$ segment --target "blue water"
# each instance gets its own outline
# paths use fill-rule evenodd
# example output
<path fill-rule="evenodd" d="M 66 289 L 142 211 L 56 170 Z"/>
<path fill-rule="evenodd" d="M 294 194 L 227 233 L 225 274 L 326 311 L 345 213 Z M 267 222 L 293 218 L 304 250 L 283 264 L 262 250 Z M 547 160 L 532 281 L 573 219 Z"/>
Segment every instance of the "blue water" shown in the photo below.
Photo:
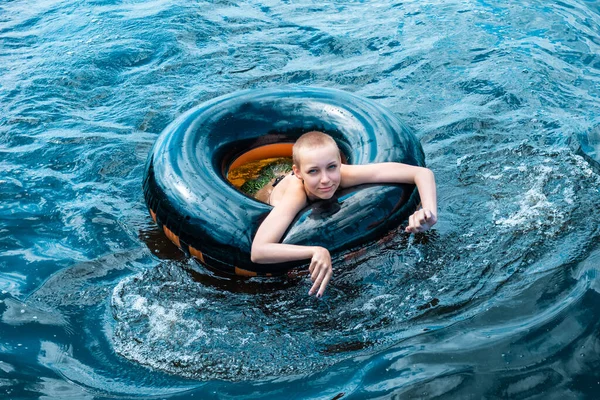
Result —
<path fill-rule="evenodd" d="M 170 398 L 526 398 L 595 398 L 600 388 L 600 229 L 600 155 L 600 2 L 579 0 L 507 2 L 362 1 L 331 3 L 308 1 L 227 2 L 17 0 L 0 3 L 0 397 L 13 399 Z M 431 233 L 408 236 L 398 231 L 355 252 L 334 256 L 334 278 L 323 300 L 308 297 L 308 278 L 239 280 L 215 275 L 183 257 L 154 226 L 145 208 L 141 188 L 144 161 L 159 132 L 182 112 L 202 102 L 235 90 L 299 84 L 343 89 L 370 98 L 393 110 L 415 129 L 438 181 L 439 223 Z"/>

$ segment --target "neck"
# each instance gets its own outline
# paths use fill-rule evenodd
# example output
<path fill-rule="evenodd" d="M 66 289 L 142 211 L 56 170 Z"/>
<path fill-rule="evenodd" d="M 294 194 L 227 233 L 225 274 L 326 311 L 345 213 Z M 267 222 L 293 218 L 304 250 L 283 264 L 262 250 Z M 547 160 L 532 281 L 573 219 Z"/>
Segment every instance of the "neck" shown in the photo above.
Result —
<path fill-rule="evenodd" d="M 308 200 L 310 201 L 314 201 L 321 200 L 320 198 L 307 191 L 306 187 L 304 187 L 304 190 Z"/>

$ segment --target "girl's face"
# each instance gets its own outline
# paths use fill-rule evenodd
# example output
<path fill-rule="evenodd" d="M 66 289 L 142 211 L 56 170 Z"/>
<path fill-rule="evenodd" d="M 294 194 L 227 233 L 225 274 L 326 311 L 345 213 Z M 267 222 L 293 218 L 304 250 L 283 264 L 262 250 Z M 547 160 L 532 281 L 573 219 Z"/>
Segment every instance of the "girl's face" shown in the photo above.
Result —
<path fill-rule="evenodd" d="M 321 147 L 306 149 L 300 153 L 299 157 L 300 169 L 295 164 L 293 167 L 295 176 L 303 180 L 305 189 L 310 200 L 321 199 L 327 199 L 331 198 L 339 186 L 341 178 L 340 169 L 341 163 L 339 151 L 332 143 Z"/>

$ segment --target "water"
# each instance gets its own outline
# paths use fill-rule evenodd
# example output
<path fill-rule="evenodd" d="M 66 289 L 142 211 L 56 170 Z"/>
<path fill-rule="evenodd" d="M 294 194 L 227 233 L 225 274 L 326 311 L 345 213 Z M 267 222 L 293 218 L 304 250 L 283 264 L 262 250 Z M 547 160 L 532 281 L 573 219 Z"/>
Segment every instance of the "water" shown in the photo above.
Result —
<path fill-rule="evenodd" d="M 290 398 L 594 398 L 600 386 L 599 207 L 600 3 L 592 1 L 426 2 L 279 2 L 69 1 L 51 0 L 39 2 L 11 1 L 0 4 L 0 392 L 4 398 Z M 367 96 L 397 112 L 418 134 L 438 182 L 440 222 L 430 234 L 409 236 L 396 232 L 353 253 L 335 255 L 335 276 L 323 300 L 307 297 L 308 278 L 239 280 L 216 276 L 182 257 L 155 228 L 143 204 L 141 185 L 144 161 L 158 133 L 180 113 L 208 99 L 240 89 L 281 86 L 285 83 L 331 87 Z"/>

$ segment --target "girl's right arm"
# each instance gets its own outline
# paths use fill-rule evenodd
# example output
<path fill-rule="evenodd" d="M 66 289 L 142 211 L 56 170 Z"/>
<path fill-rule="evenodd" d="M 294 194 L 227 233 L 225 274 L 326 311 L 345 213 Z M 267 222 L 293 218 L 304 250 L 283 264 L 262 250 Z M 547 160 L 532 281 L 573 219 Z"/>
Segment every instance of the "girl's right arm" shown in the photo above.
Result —
<path fill-rule="evenodd" d="M 317 296 L 321 297 L 332 275 L 331 257 L 327 249 L 319 246 L 308 246 L 285 244 L 279 243 L 281 238 L 297 214 L 306 204 L 306 196 L 302 187 L 289 187 L 281 200 L 272 210 L 261 224 L 252 243 L 251 256 L 252 262 L 266 264 L 300 260 L 311 259 L 309 269 L 313 285 L 308 294 L 313 295 L 318 288 Z"/>

